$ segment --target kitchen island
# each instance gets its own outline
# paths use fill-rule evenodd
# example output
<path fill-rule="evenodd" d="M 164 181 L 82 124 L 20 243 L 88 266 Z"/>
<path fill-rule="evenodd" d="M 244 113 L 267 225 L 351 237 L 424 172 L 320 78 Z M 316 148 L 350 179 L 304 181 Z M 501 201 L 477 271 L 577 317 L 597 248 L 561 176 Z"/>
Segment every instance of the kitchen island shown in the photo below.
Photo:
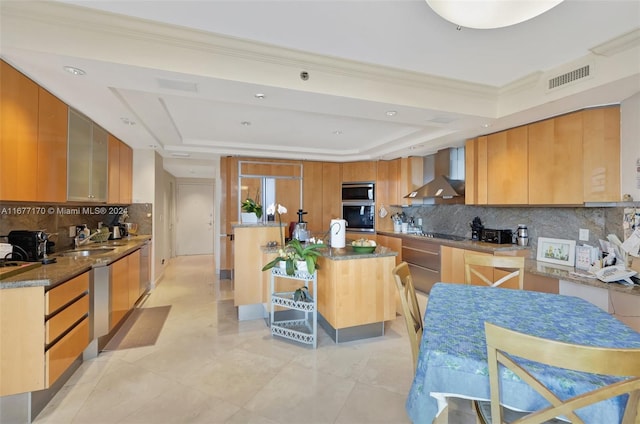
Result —
<path fill-rule="evenodd" d="M 326 248 L 320 250 L 322 256 L 318 259 L 317 284 L 318 322 L 336 342 L 344 342 L 359 339 L 384 335 L 384 322 L 396 319 L 396 290 L 391 271 L 395 265 L 395 258 L 399 253 L 383 246 L 377 246 L 373 253 L 357 253 L 348 244 L 345 248 Z M 262 247 L 264 264 L 277 255 L 278 247 Z M 270 273 L 264 272 L 263 286 L 264 302 L 268 302 L 270 295 L 268 291 Z M 278 288 L 284 290 L 296 290 L 290 283 L 287 287 Z"/>

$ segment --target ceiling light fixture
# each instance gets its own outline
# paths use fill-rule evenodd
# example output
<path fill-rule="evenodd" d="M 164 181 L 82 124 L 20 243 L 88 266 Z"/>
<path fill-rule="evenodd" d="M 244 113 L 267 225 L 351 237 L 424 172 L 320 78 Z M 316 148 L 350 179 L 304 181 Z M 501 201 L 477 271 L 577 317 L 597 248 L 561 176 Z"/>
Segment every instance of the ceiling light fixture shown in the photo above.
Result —
<path fill-rule="evenodd" d="M 397 113 L 398 112 L 394 110 L 390 110 L 386 112 L 386 115 L 392 117 L 390 116 L 395 116 Z"/>
<path fill-rule="evenodd" d="M 264 99 L 265 98 L 265 94 L 261 93 L 258 93 L 254 95 L 254 97 L 260 100 Z"/>
<path fill-rule="evenodd" d="M 344 133 L 340 130 L 335 130 L 331 133 L 335 135 L 340 135 Z"/>
<path fill-rule="evenodd" d="M 243 126 L 250 126 L 251 124 L 251 122 L 249 121 L 242 121 L 239 123 Z"/>
<path fill-rule="evenodd" d="M 479 29 L 491 29 L 505 27 L 520 23 L 535 17 L 560 4 L 564 0 L 520 0 L 516 1 L 496 0 L 426 0 L 426 2 L 438 15 L 460 27 Z"/>
<path fill-rule="evenodd" d="M 120 119 L 124 124 L 132 126 L 137 124 L 135 123 L 137 122 L 130 120 L 131 119 L 125 117 L 121 117 Z"/>
<path fill-rule="evenodd" d="M 67 72 L 73 74 L 71 75 L 80 76 L 84 75 L 87 73 L 85 71 L 79 68 L 74 67 L 70 66 L 64 66 L 63 69 Z"/>

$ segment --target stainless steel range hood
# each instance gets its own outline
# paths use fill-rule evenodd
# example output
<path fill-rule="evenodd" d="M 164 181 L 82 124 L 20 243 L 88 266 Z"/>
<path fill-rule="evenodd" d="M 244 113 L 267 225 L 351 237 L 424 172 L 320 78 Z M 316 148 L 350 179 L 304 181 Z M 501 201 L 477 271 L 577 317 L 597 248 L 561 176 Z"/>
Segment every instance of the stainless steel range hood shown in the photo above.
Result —
<path fill-rule="evenodd" d="M 430 181 L 414 191 L 404 196 L 404 198 L 421 199 L 453 199 L 457 201 L 464 201 L 465 184 L 464 177 L 464 148 L 448 148 L 437 152 L 432 158 L 425 158 L 425 178 L 432 177 Z M 430 167 L 433 171 L 432 176 L 427 175 Z"/>

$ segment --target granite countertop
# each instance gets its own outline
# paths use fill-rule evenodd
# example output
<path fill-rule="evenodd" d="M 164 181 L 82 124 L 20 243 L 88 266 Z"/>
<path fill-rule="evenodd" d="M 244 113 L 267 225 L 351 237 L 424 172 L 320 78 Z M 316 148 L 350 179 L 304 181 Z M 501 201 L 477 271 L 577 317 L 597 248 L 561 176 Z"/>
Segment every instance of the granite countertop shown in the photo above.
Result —
<path fill-rule="evenodd" d="M 349 245 L 347 245 L 343 248 L 331 248 L 327 247 L 319 249 L 321 256 L 331 260 L 342 260 L 359 259 L 383 257 L 394 256 L 398 256 L 398 253 L 385 246 L 377 246 L 375 250 L 371 253 L 365 253 L 355 252 L 353 248 Z M 262 246 L 261 248 L 264 253 L 271 254 L 278 254 L 279 246 L 273 247 Z"/>
<path fill-rule="evenodd" d="M 582 277 L 571 273 L 577 270 L 575 268 L 566 266 L 551 264 L 531 259 L 525 259 L 525 272 L 546 277 L 548 277 L 603 289 L 612 290 L 624 293 L 640 296 L 640 285 L 629 286 L 618 283 L 605 283 L 595 278 Z"/>
<path fill-rule="evenodd" d="M 628 286 L 618 283 L 605 283 L 595 278 L 582 277 L 570 273 L 576 271 L 575 268 L 559 265 L 540 262 L 534 259 L 528 258 L 525 261 L 525 272 L 538 275 L 576 283 L 598 288 L 609 289 L 620 292 L 640 296 L 640 285 Z M 423 236 L 404 233 L 384 232 L 377 232 L 379 234 L 407 239 L 430 241 L 443 245 L 471 250 L 493 253 L 499 251 L 522 250 L 529 250 L 531 247 L 509 244 L 495 244 L 469 240 L 456 241 L 437 238 L 427 238 Z"/>
<path fill-rule="evenodd" d="M 43 286 L 49 288 L 68 280 L 93 268 L 106 266 L 117 260 L 138 249 L 152 237 L 148 235 L 138 235 L 101 243 L 89 243 L 81 247 L 77 250 L 102 246 L 114 247 L 113 251 L 97 255 L 84 257 L 74 257 L 60 256 L 56 253 L 49 255 L 56 258 L 56 262 L 38 267 L 0 280 L 0 289 L 24 287 Z"/>
<path fill-rule="evenodd" d="M 498 244 L 482 242 L 469 239 L 461 240 L 460 241 L 437 238 L 432 238 L 414 234 L 404 233 L 386 232 L 380 231 L 378 234 L 406 239 L 418 240 L 428 242 L 436 243 L 442 245 L 464 249 L 491 253 L 501 251 L 526 250 L 530 250 L 530 247 L 526 246 L 520 246 L 513 244 Z"/>

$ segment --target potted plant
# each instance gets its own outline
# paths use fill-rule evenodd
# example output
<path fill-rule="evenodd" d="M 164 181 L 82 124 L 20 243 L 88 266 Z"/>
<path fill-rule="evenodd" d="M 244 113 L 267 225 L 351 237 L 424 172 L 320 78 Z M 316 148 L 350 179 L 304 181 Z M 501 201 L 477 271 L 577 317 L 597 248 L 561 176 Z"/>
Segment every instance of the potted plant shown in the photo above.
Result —
<path fill-rule="evenodd" d="M 318 267 L 316 262 L 320 256 L 319 249 L 325 246 L 323 244 L 309 244 L 305 245 L 296 239 L 292 239 L 283 248 L 279 249 L 278 256 L 264 266 L 261 271 L 268 270 L 276 266 L 281 266 L 281 262 L 285 264 L 285 268 L 287 275 L 293 275 L 296 270 L 303 271 L 313 274 Z"/>
<path fill-rule="evenodd" d="M 258 222 L 261 218 L 263 213 L 262 206 L 253 199 L 248 197 L 241 204 L 241 211 L 242 209 L 241 217 L 241 221 L 244 223 Z"/>
<path fill-rule="evenodd" d="M 303 245 L 298 239 L 293 239 L 285 245 L 284 242 L 284 235 L 280 216 L 288 211 L 283 205 L 277 204 L 268 205 L 267 213 L 273 215 L 277 213 L 280 226 L 281 246 L 278 252 L 278 256 L 262 268 L 262 272 L 284 263 L 287 275 L 293 275 L 296 270 L 304 271 L 313 274 L 317 268 L 317 260 L 320 255 L 319 249 L 325 244 L 309 244 Z"/>

